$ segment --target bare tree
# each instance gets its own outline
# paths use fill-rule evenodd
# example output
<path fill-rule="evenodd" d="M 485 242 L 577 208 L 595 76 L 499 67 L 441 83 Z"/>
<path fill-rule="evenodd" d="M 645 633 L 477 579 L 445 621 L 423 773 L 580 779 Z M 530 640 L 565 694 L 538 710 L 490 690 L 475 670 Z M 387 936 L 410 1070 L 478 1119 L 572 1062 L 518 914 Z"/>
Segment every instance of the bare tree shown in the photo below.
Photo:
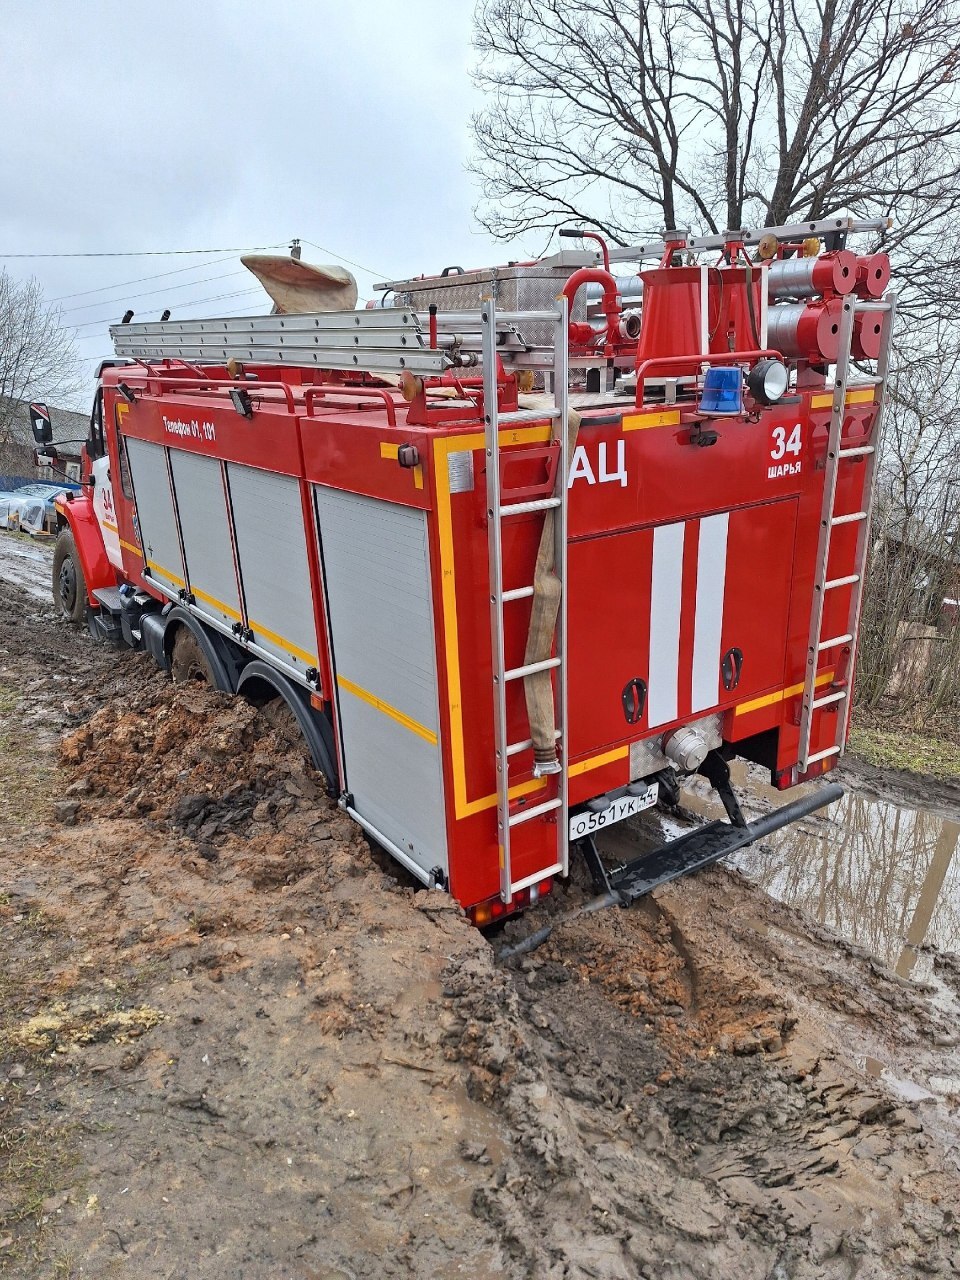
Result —
<path fill-rule="evenodd" d="M 925 350 L 918 351 L 910 333 L 904 331 L 895 373 L 888 390 L 885 443 L 877 481 L 870 566 L 860 639 L 857 692 L 858 702 L 876 712 L 891 711 L 897 719 L 919 726 L 960 699 L 960 625 L 947 621 L 958 614 L 955 602 L 960 596 L 960 459 L 956 447 L 956 388 L 960 382 L 960 355 L 947 317 L 938 329 L 931 321 L 924 332 Z"/>
<path fill-rule="evenodd" d="M 960 204 L 960 97 L 955 79 L 960 61 L 960 14 L 955 0 L 722 0 L 637 0 L 481 0 L 476 16 L 477 78 L 490 103 L 474 120 L 478 172 L 485 186 L 482 221 L 493 234 L 506 238 L 575 221 L 599 226 L 617 243 L 630 243 L 644 230 L 689 226 L 716 231 L 756 223 L 777 224 L 847 211 L 858 216 L 909 214 L 910 225 L 953 235 L 949 216 Z"/>
<path fill-rule="evenodd" d="M 633 243 L 661 230 L 688 227 L 712 232 L 846 214 L 895 219 L 883 244 L 893 251 L 900 320 L 879 488 L 869 590 L 865 599 L 857 698 L 874 709 L 883 706 L 892 682 L 899 687 L 899 713 L 917 720 L 960 702 L 960 626 L 943 626 L 943 600 L 960 596 L 960 467 L 956 422 L 960 388 L 960 337 L 954 317 L 960 279 L 960 0 L 635 0 L 480 0 L 476 14 L 477 78 L 488 104 L 474 119 L 475 169 L 483 184 L 482 222 L 502 239 L 572 224 L 596 226 L 617 244 Z M 924 658 L 919 668 L 904 675 L 903 659 L 911 644 Z"/>
<path fill-rule="evenodd" d="M 31 399 L 49 400 L 56 403 L 76 390 L 79 384 L 79 365 L 74 340 L 62 326 L 59 311 L 45 304 L 39 282 L 34 279 L 17 283 L 5 270 L 0 272 L 0 452 L 7 450 L 16 429 L 23 424 L 22 402 Z"/>

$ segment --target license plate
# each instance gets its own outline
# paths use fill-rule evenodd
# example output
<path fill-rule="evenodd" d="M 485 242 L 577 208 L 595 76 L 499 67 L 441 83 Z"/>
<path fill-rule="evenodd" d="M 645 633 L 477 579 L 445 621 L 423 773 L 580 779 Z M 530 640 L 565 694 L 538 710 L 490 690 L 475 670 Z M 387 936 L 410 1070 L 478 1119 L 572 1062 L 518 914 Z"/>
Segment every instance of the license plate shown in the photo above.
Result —
<path fill-rule="evenodd" d="M 569 820 L 569 839 L 575 841 L 612 825 L 653 806 L 657 803 L 659 790 L 658 783 L 653 783 L 637 796 L 625 795 L 613 801 L 600 811 L 586 810 L 573 815 Z"/>

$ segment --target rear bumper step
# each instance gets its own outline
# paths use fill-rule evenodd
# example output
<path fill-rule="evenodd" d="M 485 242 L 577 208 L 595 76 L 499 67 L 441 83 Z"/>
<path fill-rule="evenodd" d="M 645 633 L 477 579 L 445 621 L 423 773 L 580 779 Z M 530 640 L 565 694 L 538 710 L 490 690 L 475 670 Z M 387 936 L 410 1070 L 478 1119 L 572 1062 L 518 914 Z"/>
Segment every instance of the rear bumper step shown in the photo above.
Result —
<path fill-rule="evenodd" d="M 614 869 L 603 868 L 592 835 L 578 842 L 598 891 L 598 896 L 498 953 L 498 960 L 505 961 L 533 951 L 549 939 L 557 926 L 615 905 L 626 906 L 659 886 L 704 867 L 838 800 L 844 793 L 839 784 L 829 784 L 754 821 L 741 826 L 717 821 L 695 830 L 630 863 Z"/>
<path fill-rule="evenodd" d="M 844 794 L 839 784 L 829 784 L 806 796 L 797 799 L 744 826 L 738 826 L 722 821 L 715 821 L 694 830 L 631 862 L 616 868 L 604 868 L 592 839 L 588 838 L 580 843 L 598 892 L 614 894 L 625 905 L 671 881 L 707 866 L 836 801 Z"/>

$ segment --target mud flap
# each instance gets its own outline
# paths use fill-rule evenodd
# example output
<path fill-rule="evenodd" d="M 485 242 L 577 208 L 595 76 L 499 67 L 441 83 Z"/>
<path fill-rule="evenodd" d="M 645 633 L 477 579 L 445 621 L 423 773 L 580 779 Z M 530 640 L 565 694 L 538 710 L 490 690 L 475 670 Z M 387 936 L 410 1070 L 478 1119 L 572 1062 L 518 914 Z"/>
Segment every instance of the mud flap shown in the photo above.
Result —
<path fill-rule="evenodd" d="M 777 809 L 753 822 L 737 825 L 721 821 L 715 821 L 688 833 L 629 863 L 613 868 L 604 868 L 592 836 L 588 836 L 579 843 L 597 891 L 620 901 L 625 906 L 662 885 L 707 866 L 793 822 L 839 799 L 844 793 L 839 784 L 830 784 Z"/>

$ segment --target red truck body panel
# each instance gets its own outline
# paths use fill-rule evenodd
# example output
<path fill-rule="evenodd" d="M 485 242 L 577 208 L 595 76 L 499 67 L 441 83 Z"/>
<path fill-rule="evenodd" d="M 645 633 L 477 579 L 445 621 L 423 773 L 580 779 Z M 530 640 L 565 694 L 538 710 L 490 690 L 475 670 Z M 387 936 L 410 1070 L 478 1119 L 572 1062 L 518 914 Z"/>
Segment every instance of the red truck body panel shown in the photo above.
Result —
<path fill-rule="evenodd" d="M 417 740 L 438 743 L 449 888 L 467 906 L 495 897 L 499 889 L 482 415 L 471 403 L 451 422 L 449 409 L 411 406 L 392 391 L 330 387 L 313 396 L 301 373 L 247 366 L 265 385 L 245 384 L 257 397 L 252 417 L 243 417 L 230 402 L 223 369 L 181 370 L 162 365 L 121 370 L 135 403 L 120 398 L 116 369 L 103 378 L 113 473 L 128 474 L 137 440 L 159 449 L 176 502 L 172 469 L 180 453 L 210 460 L 224 485 L 208 490 L 212 509 L 227 501 L 238 469 L 289 479 L 297 490 L 295 520 L 285 511 L 285 536 L 305 548 L 313 634 L 298 676 L 309 683 L 316 703 L 336 708 L 341 698 L 359 698 Z M 804 674 L 830 400 L 814 389 L 748 420 L 702 420 L 718 437 L 707 449 L 693 443 L 690 417 L 678 408 L 646 407 L 583 414 L 569 482 L 570 804 L 580 803 L 631 782 L 631 748 L 695 719 L 719 714 L 725 741 L 741 746 L 763 734 L 773 736 L 772 770 L 789 784 L 797 758 L 799 693 Z M 436 676 L 436 730 L 344 675 L 349 662 L 332 630 L 316 502 L 331 489 L 422 520 Z M 132 496 L 141 482 L 134 464 L 132 481 L 115 494 L 127 580 L 160 601 L 186 600 L 207 588 L 191 572 L 192 549 L 161 581 Z M 549 491 L 556 459 L 547 421 L 503 434 L 505 484 L 530 496 Z M 548 815 L 516 827 L 512 852 L 515 877 L 533 876 L 555 856 L 556 830 Z M 541 522 L 531 514 L 505 528 L 504 588 L 531 581 Z M 92 514 L 82 499 L 64 507 L 94 581 L 116 581 L 87 541 Z M 844 441 L 870 442 L 877 406 L 861 391 L 845 418 Z M 521 601 L 509 616 L 505 637 L 508 665 L 522 662 L 530 605 Z M 532 756 L 513 770 L 519 802 L 536 803 L 555 784 L 532 775 Z M 838 486 L 837 509 L 854 510 L 863 500 L 863 467 L 850 466 Z M 831 574 L 850 574 L 856 531 L 839 529 L 831 551 Z M 508 714 L 514 739 L 528 735 L 522 681 L 509 690 Z M 647 685 L 646 705 L 633 723 L 624 716 L 624 690 L 635 677 Z M 849 679 L 850 656 L 826 650 L 818 663 L 823 685 L 844 665 Z M 839 590 L 828 603 L 824 629 L 840 625 L 848 603 Z M 719 659 L 733 651 L 736 680 L 726 688 Z M 398 464 L 399 446 L 415 445 L 420 460 L 410 468 Z M 825 715 L 814 732 L 813 750 L 827 743 L 831 729 Z M 540 455 L 522 454 L 511 472 L 510 449 L 540 443 Z M 252 623 L 243 607 L 233 612 L 241 629 Z M 232 543 L 242 596 L 245 569 Z M 350 756 L 340 785 L 350 788 Z M 219 628 L 229 635 L 227 608 Z"/>
<path fill-rule="evenodd" d="M 102 533 L 94 511 L 91 490 L 86 490 L 69 497 L 62 495 L 56 499 L 56 509 L 72 533 L 82 567 L 89 605 L 95 607 L 97 602 L 94 592 L 99 589 L 117 586 L 117 574 L 107 557 Z"/>

